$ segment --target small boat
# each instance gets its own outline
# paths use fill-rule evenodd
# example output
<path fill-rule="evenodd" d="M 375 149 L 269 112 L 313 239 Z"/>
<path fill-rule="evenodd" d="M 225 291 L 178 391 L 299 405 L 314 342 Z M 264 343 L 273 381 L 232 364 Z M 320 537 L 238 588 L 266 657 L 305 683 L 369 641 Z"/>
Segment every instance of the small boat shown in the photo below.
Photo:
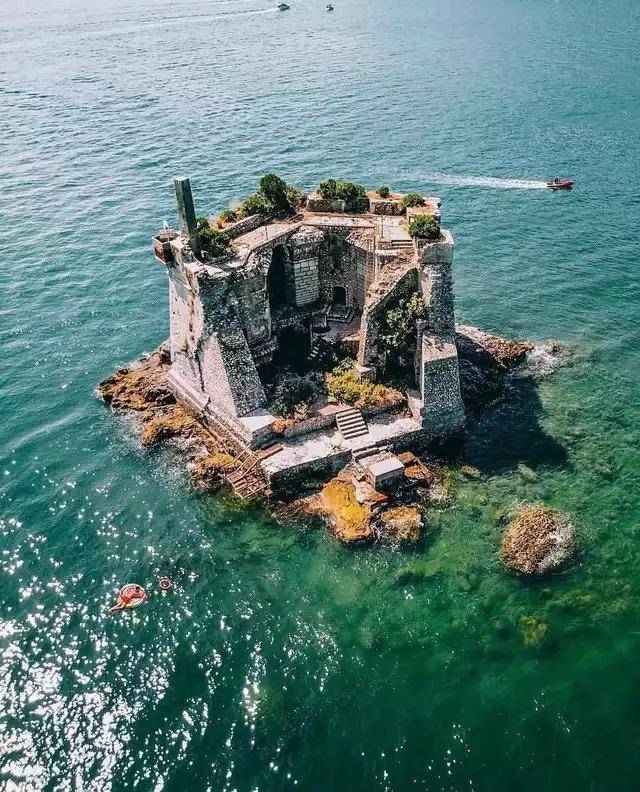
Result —
<path fill-rule="evenodd" d="M 326 11 L 332 11 L 334 10 L 334 6 L 330 3 L 326 5 Z"/>
<path fill-rule="evenodd" d="M 547 182 L 547 187 L 553 190 L 571 190 L 574 184 L 574 181 L 567 179 L 557 177 L 552 180 Z"/>
<path fill-rule="evenodd" d="M 291 8 L 290 7 L 287 3 L 283 2 L 278 4 L 277 9 L 281 11 L 289 10 Z"/>

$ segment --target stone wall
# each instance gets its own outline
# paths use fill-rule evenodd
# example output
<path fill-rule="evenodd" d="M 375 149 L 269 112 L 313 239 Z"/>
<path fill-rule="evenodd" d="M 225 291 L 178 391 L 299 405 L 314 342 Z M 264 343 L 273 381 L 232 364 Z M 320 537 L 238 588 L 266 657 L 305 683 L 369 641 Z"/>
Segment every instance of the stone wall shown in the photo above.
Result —
<path fill-rule="evenodd" d="M 309 212 L 326 213 L 344 213 L 346 208 L 345 201 L 340 199 L 322 199 L 316 192 L 308 196 L 306 204 L 306 207 Z"/>
<path fill-rule="evenodd" d="M 356 307 L 359 311 L 363 310 L 365 299 L 365 287 L 368 269 L 372 255 L 367 248 L 362 232 L 346 228 L 334 228 L 324 230 L 323 240 L 319 250 L 319 268 L 320 296 L 324 303 L 331 304 L 333 301 L 333 291 L 336 286 L 344 288 L 346 293 L 346 305 Z"/>
<path fill-rule="evenodd" d="M 420 263 L 422 295 L 428 310 L 427 317 L 427 328 L 437 335 L 452 336 L 455 330 L 452 269 L 453 253 L 453 240 L 449 231 L 443 230 L 441 241 L 419 245 L 418 254 Z"/>
<path fill-rule="evenodd" d="M 292 263 L 293 291 L 293 300 L 296 306 L 303 306 L 317 301 L 320 294 L 319 271 L 319 249 L 324 237 L 323 233 L 318 229 L 306 227 L 299 230 L 290 237 L 288 242 Z"/>
<path fill-rule="evenodd" d="M 464 426 L 466 418 L 461 394 L 457 351 L 454 343 L 448 339 L 425 335 L 422 339 L 421 371 L 420 378 L 421 399 L 420 416 L 424 431 L 430 439 L 448 436 L 456 433 Z"/>
<path fill-rule="evenodd" d="M 377 297 L 370 293 L 369 299 L 362 316 L 360 331 L 360 341 L 358 355 L 358 362 L 361 366 L 379 368 L 384 362 L 383 350 L 380 344 L 380 336 L 381 324 L 388 310 L 396 305 L 401 298 L 409 296 L 418 291 L 418 273 L 415 267 L 411 266 L 403 271 Z M 373 289 L 377 288 L 374 283 Z"/>
<path fill-rule="evenodd" d="M 228 225 L 223 229 L 232 240 L 259 227 L 267 222 L 267 218 L 262 215 L 255 214 L 242 219 Z"/>
<path fill-rule="evenodd" d="M 373 214 L 380 215 L 395 216 L 402 215 L 404 211 L 401 204 L 401 200 L 389 198 L 385 199 L 381 198 L 370 198 L 370 210 Z"/>

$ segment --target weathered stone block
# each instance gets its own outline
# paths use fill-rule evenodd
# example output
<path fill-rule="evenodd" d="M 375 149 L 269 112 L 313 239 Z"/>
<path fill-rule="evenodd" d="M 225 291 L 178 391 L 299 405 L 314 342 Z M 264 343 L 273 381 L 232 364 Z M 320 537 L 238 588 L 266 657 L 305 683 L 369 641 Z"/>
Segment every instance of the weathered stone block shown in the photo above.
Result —
<path fill-rule="evenodd" d="M 320 213 L 344 213 L 346 209 L 345 201 L 340 199 L 324 199 L 315 193 L 308 196 L 306 207 L 308 211 Z"/>

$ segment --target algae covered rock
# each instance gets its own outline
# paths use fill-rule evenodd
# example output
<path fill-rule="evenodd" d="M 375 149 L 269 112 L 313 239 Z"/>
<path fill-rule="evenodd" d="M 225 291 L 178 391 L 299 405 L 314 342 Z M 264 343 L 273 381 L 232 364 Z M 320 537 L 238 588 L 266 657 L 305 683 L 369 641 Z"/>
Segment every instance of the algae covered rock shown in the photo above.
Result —
<path fill-rule="evenodd" d="M 558 569 L 570 558 L 575 549 L 575 538 L 573 526 L 564 516 L 543 505 L 532 505 L 520 509 L 509 523 L 504 535 L 500 552 L 502 564 L 507 570 L 523 576 L 541 575 Z"/>
<path fill-rule="evenodd" d="M 547 624 L 541 620 L 533 616 L 523 616 L 520 620 L 518 625 L 525 647 L 538 647 L 543 643 L 547 635 L 549 629 Z"/>
<path fill-rule="evenodd" d="M 330 519 L 332 530 L 339 539 L 348 544 L 361 543 L 373 538 L 373 529 L 371 523 L 371 507 L 358 501 L 356 494 L 356 488 L 352 482 L 336 478 L 329 482 L 322 490 L 320 494 L 320 501 L 323 509 Z"/>

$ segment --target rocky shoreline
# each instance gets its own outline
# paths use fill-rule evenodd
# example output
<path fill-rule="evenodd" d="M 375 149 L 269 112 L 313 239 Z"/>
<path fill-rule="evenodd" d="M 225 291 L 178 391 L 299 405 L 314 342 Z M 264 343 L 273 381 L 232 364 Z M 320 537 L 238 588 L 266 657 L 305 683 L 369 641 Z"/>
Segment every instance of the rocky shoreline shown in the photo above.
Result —
<path fill-rule="evenodd" d="M 376 541 L 411 543 L 419 541 L 427 529 L 424 508 L 427 504 L 446 500 L 448 496 L 443 469 L 435 460 L 422 458 L 408 452 L 398 456 L 406 467 L 401 481 L 394 486 L 392 492 L 380 492 L 373 487 L 358 464 L 351 463 L 316 493 L 288 505 L 288 513 L 308 514 L 322 517 L 333 534 L 346 544 L 359 544 Z M 153 352 L 130 366 L 121 368 L 99 384 L 98 393 L 105 403 L 116 411 L 135 415 L 139 429 L 139 438 L 143 447 L 150 448 L 161 443 L 169 443 L 184 461 L 189 474 L 190 486 L 199 491 L 212 491 L 225 484 L 226 476 L 240 465 L 237 451 L 207 429 L 193 415 L 177 402 L 168 385 L 167 377 L 170 365 L 168 346 L 164 344 Z M 504 339 L 469 326 L 458 326 L 455 331 L 460 363 L 461 386 L 466 408 L 472 417 L 504 397 L 509 376 L 521 368 L 534 348 L 534 344 Z M 533 553 L 538 565 L 543 562 Z"/>
<path fill-rule="evenodd" d="M 189 474 L 191 486 L 198 490 L 211 491 L 223 483 L 225 475 L 237 467 L 234 450 L 228 447 L 221 438 L 214 436 L 193 415 L 177 402 L 170 390 L 167 381 L 170 359 L 167 347 L 162 344 L 158 349 L 131 365 L 118 370 L 99 384 L 98 393 L 105 403 L 115 411 L 133 414 L 137 418 L 139 440 L 146 449 L 164 442 L 169 442 L 185 461 Z"/>

